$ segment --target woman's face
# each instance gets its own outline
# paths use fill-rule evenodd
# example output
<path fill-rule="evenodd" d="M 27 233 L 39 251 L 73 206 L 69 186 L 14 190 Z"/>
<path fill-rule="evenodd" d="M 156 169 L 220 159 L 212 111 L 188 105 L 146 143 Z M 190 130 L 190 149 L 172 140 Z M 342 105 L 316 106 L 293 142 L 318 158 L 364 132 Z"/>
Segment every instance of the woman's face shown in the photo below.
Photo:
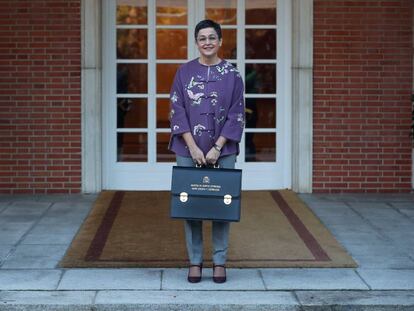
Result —
<path fill-rule="evenodd" d="M 221 45 L 222 41 L 218 36 L 214 28 L 204 28 L 199 31 L 197 37 L 196 41 L 197 47 L 202 56 L 206 57 L 207 58 L 215 57 L 216 56 Z"/>

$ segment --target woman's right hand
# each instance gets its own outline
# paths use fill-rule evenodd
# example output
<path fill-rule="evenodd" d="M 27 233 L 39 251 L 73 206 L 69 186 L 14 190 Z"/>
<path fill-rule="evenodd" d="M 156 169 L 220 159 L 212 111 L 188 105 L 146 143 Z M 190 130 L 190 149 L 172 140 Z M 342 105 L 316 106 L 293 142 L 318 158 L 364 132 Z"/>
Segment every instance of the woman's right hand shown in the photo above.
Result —
<path fill-rule="evenodd" d="M 194 162 L 200 165 L 204 165 L 206 164 L 206 160 L 204 155 L 200 148 L 196 145 L 189 147 L 189 151 L 192 158 Z"/>

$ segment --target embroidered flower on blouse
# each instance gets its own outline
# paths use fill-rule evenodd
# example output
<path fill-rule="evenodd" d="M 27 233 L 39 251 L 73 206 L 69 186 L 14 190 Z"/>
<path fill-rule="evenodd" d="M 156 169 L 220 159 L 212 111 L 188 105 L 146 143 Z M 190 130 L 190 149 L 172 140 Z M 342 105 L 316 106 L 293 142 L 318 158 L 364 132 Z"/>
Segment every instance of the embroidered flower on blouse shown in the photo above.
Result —
<path fill-rule="evenodd" d="M 169 114 L 169 119 L 170 121 L 173 117 L 175 113 L 175 110 L 173 109 L 172 108 Z"/>
<path fill-rule="evenodd" d="M 187 90 L 187 93 L 189 97 L 193 102 L 192 101 L 192 105 L 200 105 L 201 103 L 201 97 L 205 94 L 203 93 L 198 93 L 194 94 L 191 90 Z"/>
<path fill-rule="evenodd" d="M 241 127 L 244 127 L 244 118 L 242 113 L 239 113 L 237 116 L 237 120 L 240 124 Z"/>
<path fill-rule="evenodd" d="M 198 82 L 194 81 L 194 77 L 192 77 L 187 87 L 188 90 L 191 89 L 196 86 L 201 89 L 204 89 L 204 85 L 203 82 Z"/>
<path fill-rule="evenodd" d="M 222 117 L 217 117 L 216 119 L 216 123 L 219 124 L 223 122 L 225 118 L 224 116 L 220 116 Z"/>
<path fill-rule="evenodd" d="M 217 65 L 216 68 L 218 72 L 222 75 L 228 74 L 230 72 L 236 72 L 238 75 L 238 70 L 232 65 L 228 62 L 226 62 L 221 66 Z"/>
<path fill-rule="evenodd" d="M 206 127 L 200 124 L 197 124 L 199 125 L 194 126 L 193 133 L 194 136 L 199 135 L 197 136 L 201 136 L 202 134 L 202 130 L 205 130 L 206 128 Z"/>
<path fill-rule="evenodd" d="M 176 92 L 174 91 L 173 95 L 171 96 L 171 100 L 174 104 L 175 103 L 178 101 L 178 96 Z"/>

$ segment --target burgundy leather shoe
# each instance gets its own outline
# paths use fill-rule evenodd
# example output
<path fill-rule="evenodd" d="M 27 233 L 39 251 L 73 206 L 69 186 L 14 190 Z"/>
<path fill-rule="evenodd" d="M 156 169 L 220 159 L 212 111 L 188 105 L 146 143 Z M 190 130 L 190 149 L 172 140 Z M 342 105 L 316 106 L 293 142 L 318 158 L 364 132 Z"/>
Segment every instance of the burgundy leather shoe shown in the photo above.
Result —
<path fill-rule="evenodd" d="M 226 267 L 223 265 L 214 265 L 213 268 L 213 281 L 216 283 L 222 283 L 226 282 Z M 224 275 L 221 275 L 217 276 L 216 273 L 216 267 L 222 267 L 224 270 Z"/>
<path fill-rule="evenodd" d="M 202 264 L 198 265 L 190 265 L 187 280 L 191 283 L 197 283 L 201 281 L 202 275 Z M 200 271 L 200 274 L 197 276 L 190 275 L 191 266 L 192 267 L 198 267 Z"/>

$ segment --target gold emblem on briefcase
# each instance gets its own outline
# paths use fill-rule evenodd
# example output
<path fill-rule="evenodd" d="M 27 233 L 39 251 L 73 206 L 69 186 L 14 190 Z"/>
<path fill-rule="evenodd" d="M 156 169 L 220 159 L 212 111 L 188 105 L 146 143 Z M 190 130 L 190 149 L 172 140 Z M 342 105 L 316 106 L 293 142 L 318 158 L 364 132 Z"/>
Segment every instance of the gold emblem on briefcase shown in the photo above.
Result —
<path fill-rule="evenodd" d="M 232 196 L 228 194 L 224 196 L 224 202 L 226 205 L 230 205 L 232 200 Z"/>
<path fill-rule="evenodd" d="M 180 201 L 184 203 L 187 202 L 188 198 L 188 193 L 185 192 L 181 192 L 180 195 Z"/>

